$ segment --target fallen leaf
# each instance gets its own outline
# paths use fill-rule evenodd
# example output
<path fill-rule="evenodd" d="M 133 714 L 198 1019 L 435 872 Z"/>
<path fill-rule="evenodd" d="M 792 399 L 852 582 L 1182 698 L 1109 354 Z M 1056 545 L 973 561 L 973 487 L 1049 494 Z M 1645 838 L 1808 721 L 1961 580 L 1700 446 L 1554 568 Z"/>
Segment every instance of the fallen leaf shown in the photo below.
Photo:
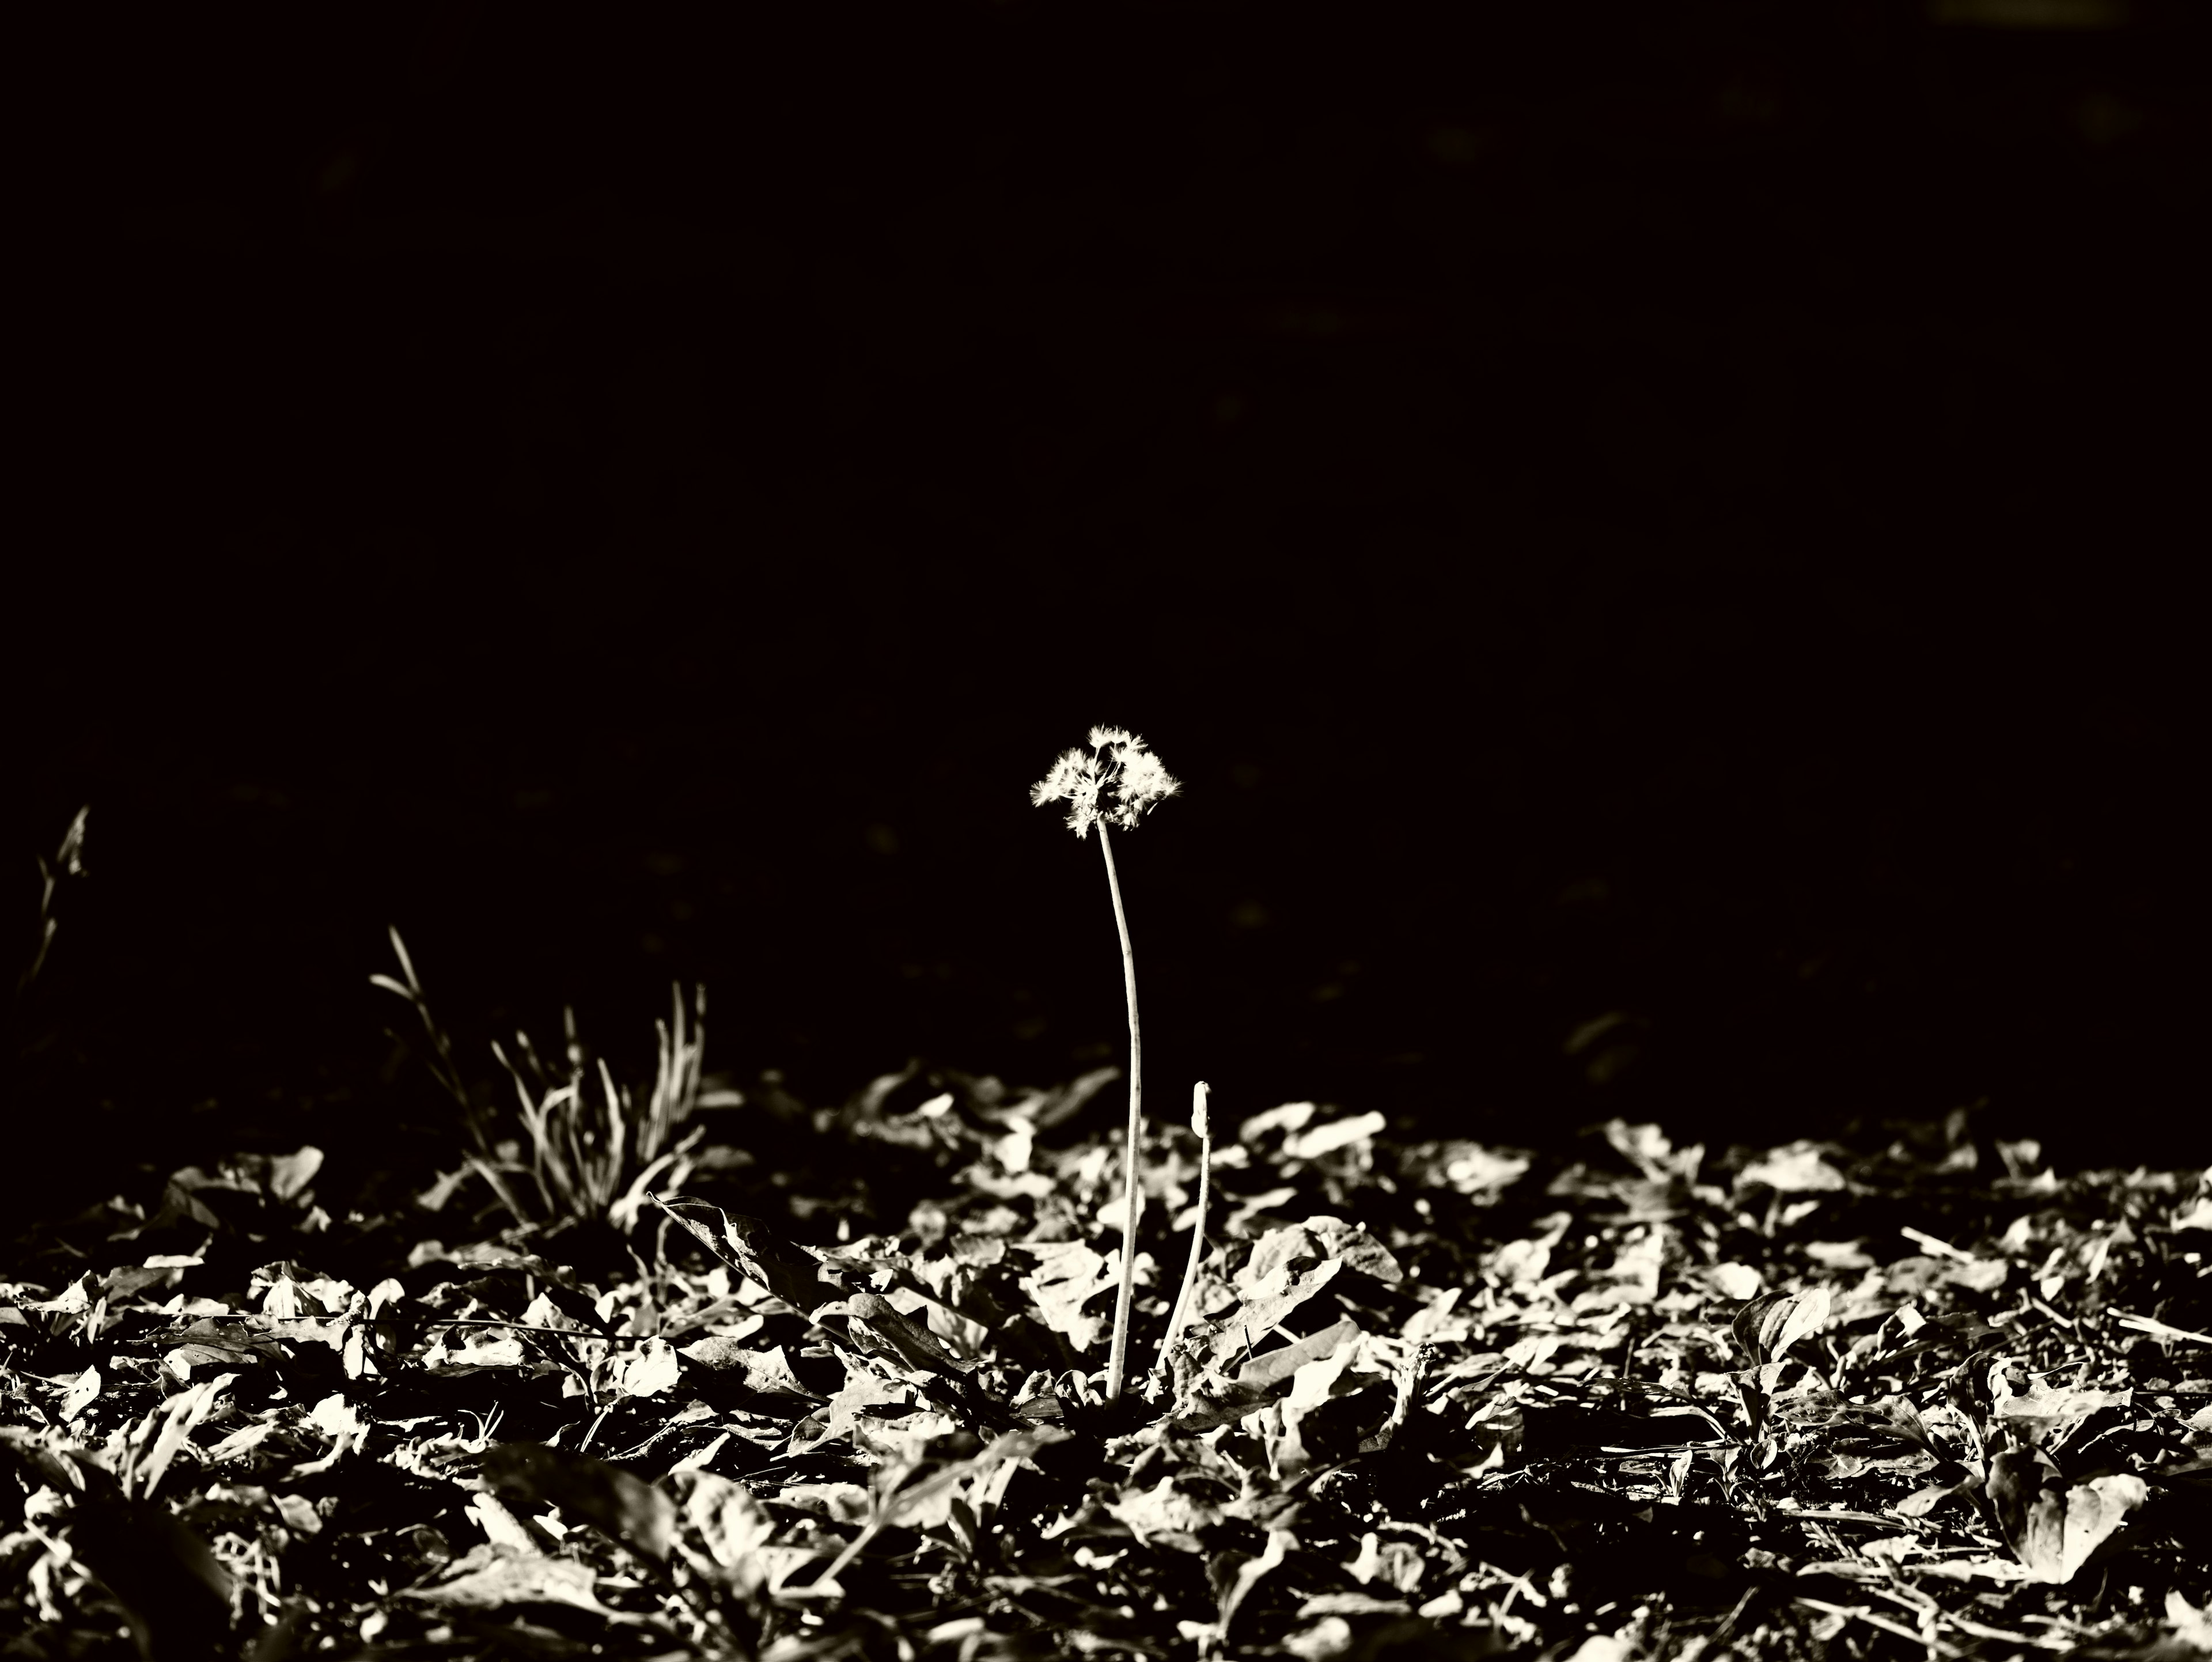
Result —
<path fill-rule="evenodd" d="M 1022 1246 L 1039 1257 L 1039 1267 L 1033 1275 L 1021 1278 L 1019 1285 L 1035 1301 L 1040 1319 L 1051 1330 L 1062 1334 L 1079 1354 L 1087 1355 L 1112 1318 L 1109 1312 L 1092 1312 L 1085 1308 L 1091 1300 L 1118 1283 L 1118 1273 L 1109 1260 L 1080 1241 L 1054 1243 L 1024 1243 Z"/>
<path fill-rule="evenodd" d="M 2087 1483 L 2067 1485 L 2049 1457 L 2038 1449 L 2014 1448 L 2001 1452 L 1991 1463 L 1987 1487 L 2002 1534 L 2033 1580 L 2057 1584 L 2069 1582 L 2094 1550 L 2122 1526 L 2128 1513 L 2143 1505 L 2148 1489 L 2142 1479 L 2128 1473 L 2103 1476 Z"/>
<path fill-rule="evenodd" d="M 493 1446 L 483 1456 L 483 1477 L 494 1494 L 513 1507 L 556 1506 L 567 1519 L 586 1521 L 658 1561 L 668 1556 L 676 1508 L 668 1495 L 627 1472 L 591 1457 L 537 1443 L 510 1443 Z"/>
<path fill-rule="evenodd" d="M 628 1351 L 612 1377 L 619 1389 L 630 1397 L 653 1397 L 672 1389 L 681 1379 L 681 1364 L 674 1349 L 666 1340 L 653 1336 Z"/>
<path fill-rule="evenodd" d="M 556 1604 L 579 1609 L 608 1619 L 634 1620 L 601 1604 L 596 1596 L 594 1574 L 588 1566 L 579 1562 L 525 1553 L 511 1546 L 488 1544 L 472 1549 L 452 1567 L 455 1573 L 434 1586 L 405 1589 L 401 1596 L 444 1606 L 495 1610 L 518 1604 Z"/>
<path fill-rule="evenodd" d="M 1147 1488 L 1107 1501 L 1104 1510 L 1131 1530 L 1141 1543 L 1162 1535 L 1193 1535 L 1196 1531 L 1220 1522 L 1224 1515 L 1218 1502 L 1188 1493 L 1178 1486 L 1178 1476 L 1170 1474 Z"/>
<path fill-rule="evenodd" d="M 1764 1184 L 1781 1193 L 1829 1192 L 1847 1188 L 1847 1178 L 1826 1159 L 1824 1146 L 1806 1140 L 1772 1150 L 1740 1170 L 1735 1180 L 1737 1190 Z"/>
<path fill-rule="evenodd" d="M 903 1367 L 955 1377 L 972 1371 L 976 1364 L 955 1355 L 941 1339 L 923 1324 L 903 1314 L 882 1296 L 866 1292 L 851 1294 L 844 1302 L 851 1336 L 878 1354 Z"/>
<path fill-rule="evenodd" d="M 1315 1160 L 1348 1146 L 1370 1140 L 1386 1128 L 1389 1120 L 1382 1113 L 1372 1111 L 1291 1134 L 1284 1140 L 1283 1153 L 1286 1159 Z"/>
<path fill-rule="evenodd" d="M 720 1574 L 749 1595 L 757 1591 L 766 1572 L 759 1555 L 774 1536 L 774 1521 L 749 1491 L 741 1485 L 708 1471 L 696 1470 L 672 1474 L 680 1519 L 698 1537 L 706 1558 Z"/>
<path fill-rule="evenodd" d="M 1747 1300 L 1757 1296 L 1762 1289 L 1763 1279 L 1759 1272 L 1750 1266 L 1738 1263 L 1725 1263 L 1714 1266 L 1711 1272 L 1715 1286 L 1723 1297 L 1738 1300 Z"/>
<path fill-rule="evenodd" d="M 738 1340 L 720 1336 L 710 1336 L 679 1348 L 678 1355 L 711 1373 L 736 1377 L 746 1389 L 766 1395 L 791 1397 L 819 1403 L 828 1399 L 805 1386 L 797 1378 L 781 1345 L 758 1351 L 746 1347 Z"/>

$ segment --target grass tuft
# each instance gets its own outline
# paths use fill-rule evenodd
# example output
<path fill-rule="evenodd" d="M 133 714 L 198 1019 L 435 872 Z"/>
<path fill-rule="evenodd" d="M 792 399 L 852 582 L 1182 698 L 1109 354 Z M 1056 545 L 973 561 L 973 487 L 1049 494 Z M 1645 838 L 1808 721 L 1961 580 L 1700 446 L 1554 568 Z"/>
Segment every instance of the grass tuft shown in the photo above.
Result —
<path fill-rule="evenodd" d="M 434 1078 L 460 1108 L 470 1146 L 465 1159 L 518 1225 L 605 1220 L 626 1234 L 649 1195 L 679 1186 L 690 1172 L 689 1156 L 703 1135 L 702 1127 L 679 1135 L 698 1105 L 702 1088 L 706 1001 L 703 987 L 695 988 L 688 1014 L 681 985 L 672 987 L 672 1016 L 656 1022 L 657 1063 L 653 1083 L 642 1098 L 617 1081 L 604 1057 L 592 1058 L 580 1038 L 573 1008 L 563 1008 L 563 1060 L 550 1064 L 524 1031 L 515 1032 L 514 1056 L 497 1040 L 489 1048 L 515 1087 L 520 1126 L 529 1142 L 530 1159 L 520 1160 L 520 1142 L 499 1138 L 496 1116 L 470 1091 L 455 1062 L 452 1042 L 433 1015 L 404 944 L 395 927 L 391 936 L 404 979 L 374 973 L 371 983 L 403 998 L 415 1008 L 429 1041 L 428 1065 Z"/>

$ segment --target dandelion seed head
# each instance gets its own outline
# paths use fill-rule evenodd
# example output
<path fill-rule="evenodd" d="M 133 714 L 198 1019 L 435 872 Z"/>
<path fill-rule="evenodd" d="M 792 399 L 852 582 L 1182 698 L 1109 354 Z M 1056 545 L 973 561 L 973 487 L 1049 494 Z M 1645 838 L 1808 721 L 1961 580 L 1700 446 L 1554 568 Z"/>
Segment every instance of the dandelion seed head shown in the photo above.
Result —
<path fill-rule="evenodd" d="M 1137 734 L 1115 728 L 1095 726 L 1089 732 L 1093 754 L 1073 747 L 1061 754 L 1047 776 L 1030 788 L 1031 801 L 1036 807 L 1054 800 L 1071 803 L 1066 823 L 1083 840 L 1094 822 L 1133 830 L 1143 813 L 1167 796 L 1179 794 L 1181 786 Z M 1102 794 L 1110 793 L 1112 806 L 1102 806 Z"/>

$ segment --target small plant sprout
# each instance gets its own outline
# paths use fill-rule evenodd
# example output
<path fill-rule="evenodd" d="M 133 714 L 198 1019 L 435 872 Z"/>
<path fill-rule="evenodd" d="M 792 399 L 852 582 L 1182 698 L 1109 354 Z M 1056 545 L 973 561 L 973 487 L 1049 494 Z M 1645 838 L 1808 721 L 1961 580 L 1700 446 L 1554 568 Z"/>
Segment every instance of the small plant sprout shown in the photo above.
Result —
<path fill-rule="evenodd" d="M 88 807 L 81 808 L 66 831 L 56 858 L 51 865 L 42 855 L 37 860 L 43 882 L 39 932 L 34 954 L 27 970 L 19 977 L 16 991 L 21 995 L 42 971 L 58 928 L 55 904 L 57 890 L 62 877 L 84 875 L 83 849 Z"/>
<path fill-rule="evenodd" d="M 1109 836 L 1109 826 L 1133 831 L 1143 813 L 1182 788 L 1140 737 L 1118 728 L 1093 726 L 1088 735 L 1091 753 L 1073 747 L 1062 753 L 1046 778 L 1030 788 L 1034 807 L 1060 800 L 1070 804 L 1066 823 L 1081 839 L 1095 824 L 1099 832 L 1121 950 L 1130 1039 L 1128 1111 L 1124 1168 L 1127 1208 L 1120 1282 L 1106 1394 L 1109 1401 L 1120 1400 L 1126 1373 L 1139 1199 L 1138 1158 L 1141 1129 L 1141 1044 L 1133 950 Z"/>
<path fill-rule="evenodd" d="M 1174 1348 L 1190 1315 L 1204 1251 L 1211 1155 L 1209 1108 L 1210 1086 L 1202 1081 L 1194 1086 L 1191 1127 L 1200 1140 L 1199 1185 L 1192 1229 L 1191 1246 L 1184 1275 L 1153 1370 L 1154 1387 L 1170 1367 Z"/>

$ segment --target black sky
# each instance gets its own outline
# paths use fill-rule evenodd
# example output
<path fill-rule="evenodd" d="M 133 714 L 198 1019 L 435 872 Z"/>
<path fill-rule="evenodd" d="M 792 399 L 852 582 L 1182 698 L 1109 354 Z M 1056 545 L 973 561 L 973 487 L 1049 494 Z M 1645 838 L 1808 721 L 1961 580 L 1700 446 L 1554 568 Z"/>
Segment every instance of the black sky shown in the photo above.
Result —
<path fill-rule="evenodd" d="M 93 877 L 75 886 L 33 1026 L 60 1034 L 10 1084 L 21 1121 L 59 1142 L 325 1139 L 434 1112 L 414 1074 L 385 1083 L 384 928 L 397 922 L 466 1054 L 520 1023 L 548 1032 L 562 1003 L 635 1071 L 674 977 L 708 983 L 714 1066 L 832 1100 L 911 1055 L 1044 1084 L 1119 1047 L 1119 972 L 1099 861 L 1024 797 L 1054 752 L 1102 720 L 1143 731 L 1188 787 L 1123 848 L 1155 1089 L 1206 1075 L 1243 1112 L 1302 1096 L 1418 1115 L 1437 1133 L 1531 1140 L 1626 1112 L 1692 1137 L 1775 1139 L 1986 1101 L 1992 1127 L 2057 1139 L 2078 1163 L 2169 1147 L 2185 1159 L 2202 825 L 2188 773 L 2191 468 L 2203 192 L 2187 8 L 1971 3 L 1503 9 L 1011 3 L 571 18 L 516 4 L 160 15 L 71 23 L 36 62 L 20 356 L 22 563 L 9 630 L 17 784 L 2 819 L 27 928 L 38 851 L 89 801 Z"/>

